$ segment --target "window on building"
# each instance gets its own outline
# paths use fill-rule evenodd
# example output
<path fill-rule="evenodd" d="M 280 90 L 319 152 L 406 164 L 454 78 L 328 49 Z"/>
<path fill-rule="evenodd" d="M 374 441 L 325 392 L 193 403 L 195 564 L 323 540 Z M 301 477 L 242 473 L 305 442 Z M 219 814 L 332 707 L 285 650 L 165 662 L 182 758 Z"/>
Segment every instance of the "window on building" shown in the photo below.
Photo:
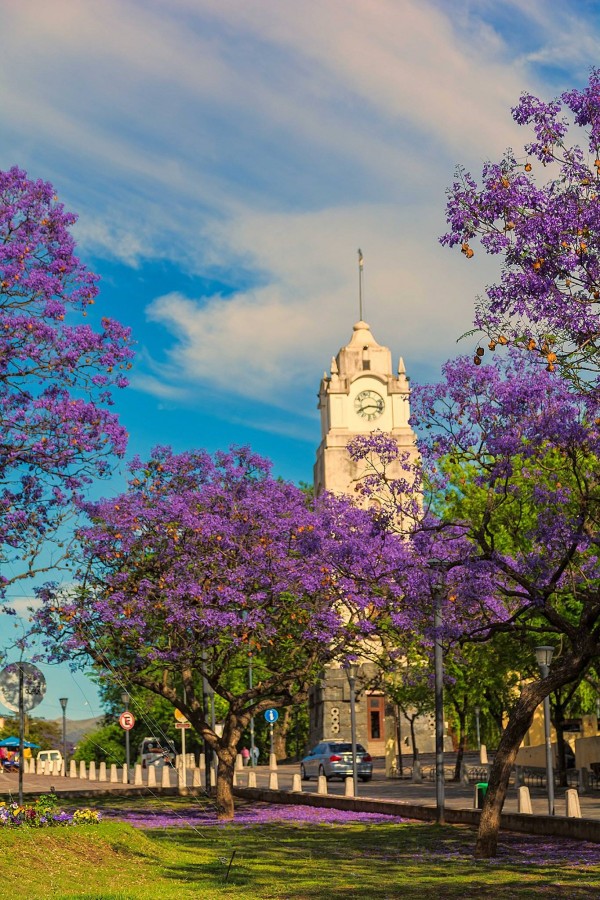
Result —
<path fill-rule="evenodd" d="M 384 696 L 369 695 L 368 700 L 368 720 L 369 740 L 383 740 L 384 736 Z"/>

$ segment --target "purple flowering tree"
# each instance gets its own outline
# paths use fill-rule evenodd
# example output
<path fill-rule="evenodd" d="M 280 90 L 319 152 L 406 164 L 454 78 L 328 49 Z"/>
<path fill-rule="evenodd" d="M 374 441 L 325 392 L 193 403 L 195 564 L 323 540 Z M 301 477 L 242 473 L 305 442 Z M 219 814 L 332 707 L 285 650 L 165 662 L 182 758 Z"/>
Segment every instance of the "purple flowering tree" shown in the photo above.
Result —
<path fill-rule="evenodd" d="M 369 515 L 346 500 L 327 498 L 313 510 L 300 489 L 271 477 L 268 463 L 244 448 L 211 456 L 202 451 L 174 455 L 168 448 L 157 448 L 148 461 L 134 460 L 128 489 L 122 495 L 86 506 L 91 524 L 80 533 L 83 554 L 77 589 L 61 592 L 49 585 L 40 593 L 45 602 L 37 620 L 55 658 L 91 660 L 102 674 L 151 690 L 179 708 L 218 757 L 217 802 L 221 818 L 233 817 L 232 782 L 237 746 L 250 720 L 270 707 L 284 707 L 306 698 L 309 686 L 328 662 L 345 660 L 373 633 L 379 608 L 397 590 L 388 571 L 405 553 L 398 539 L 375 528 Z M 203 678 L 226 705 L 222 736 L 215 733 L 204 715 L 202 689 Z M 254 655 L 254 685 L 249 689 L 246 677 L 249 652 Z"/>
<path fill-rule="evenodd" d="M 553 643 L 562 647 L 547 676 L 524 685 L 501 738 L 492 769 L 476 849 L 478 856 L 494 855 L 501 812 L 514 759 L 538 705 L 550 693 L 581 678 L 600 653 L 600 579 L 598 518 L 600 507 L 600 408 L 593 396 L 577 397 L 564 391 L 560 375 L 536 365 L 526 366 L 516 351 L 493 365 L 476 365 L 466 357 L 446 364 L 442 383 L 413 390 L 413 423 L 422 436 L 419 442 L 423 471 L 418 487 L 422 495 L 420 518 L 416 515 L 405 537 L 413 558 L 400 573 L 405 601 L 413 596 L 417 604 L 430 585 L 443 594 L 443 636 L 446 641 L 486 641 L 497 632 L 515 635 L 525 642 Z M 387 519 L 390 530 L 406 520 L 405 510 L 410 503 L 410 479 L 394 481 L 385 477 L 386 463 L 395 451 L 393 439 L 378 435 L 360 440 L 352 452 L 371 464 L 364 491 L 389 494 Z"/>
<path fill-rule="evenodd" d="M 564 92 L 561 97 L 548 103 L 526 92 L 512 111 L 516 123 L 531 128 L 531 137 L 520 156 L 508 150 L 500 161 L 485 163 L 480 184 L 464 169 L 458 169 L 454 184 L 448 191 L 447 219 L 450 230 L 440 239 L 443 244 L 460 247 L 467 260 L 475 256 L 478 241 L 485 253 L 500 257 L 501 272 L 498 281 L 488 287 L 476 306 L 475 327 L 489 337 L 489 349 L 493 351 L 497 345 L 513 344 L 541 359 L 550 371 L 557 366 L 582 389 L 599 389 L 600 307 L 600 69 L 592 69 L 586 88 Z M 477 347 L 477 360 L 484 355 L 485 347 Z M 570 139 L 573 132 L 578 130 L 580 138 Z"/>
<path fill-rule="evenodd" d="M 13 168 L 0 174 L 0 561 L 15 563 L 16 575 L 8 577 L 5 565 L 0 573 L 0 597 L 10 581 L 31 575 L 42 544 L 55 530 L 81 489 L 92 479 L 109 473 L 111 454 L 123 455 L 127 436 L 110 408 L 112 388 L 126 386 L 124 372 L 130 365 L 129 331 L 110 319 L 103 319 L 99 332 L 77 320 L 96 299 L 98 278 L 87 270 L 75 255 L 70 229 L 77 218 L 62 207 L 49 183 L 29 180 L 23 171 Z"/>

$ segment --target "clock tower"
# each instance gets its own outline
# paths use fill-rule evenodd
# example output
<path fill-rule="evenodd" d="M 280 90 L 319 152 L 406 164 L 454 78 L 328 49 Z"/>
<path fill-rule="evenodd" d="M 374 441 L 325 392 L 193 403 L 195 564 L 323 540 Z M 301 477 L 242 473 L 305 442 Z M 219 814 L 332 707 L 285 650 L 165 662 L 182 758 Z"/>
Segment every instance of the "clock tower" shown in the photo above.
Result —
<path fill-rule="evenodd" d="M 361 473 L 357 464 L 350 457 L 347 451 L 347 443 L 357 436 L 380 430 L 393 436 L 401 449 L 406 449 L 411 455 L 415 454 L 415 434 L 410 426 L 409 383 L 402 358 L 400 358 L 397 373 L 393 373 L 391 351 L 386 347 L 379 345 L 373 336 L 367 323 L 361 320 L 354 325 L 351 339 L 332 360 L 330 374 L 324 373 L 318 396 L 321 416 L 321 439 L 314 468 L 314 487 L 317 496 L 325 490 L 340 494 L 354 494 L 354 486 Z M 404 474 L 398 462 L 398 477 Z"/>
<path fill-rule="evenodd" d="M 316 497 L 324 491 L 355 496 L 355 485 L 363 473 L 362 464 L 352 460 L 347 449 L 348 441 L 378 429 L 393 436 L 401 449 L 414 459 L 416 455 L 415 435 L 410 425 L 409 382 L 402 357 L 394 374 L 390 349 L 378 344 L 367 323 L 361 320 L 354 325 L 351 339 L 331 361 L 330 374 L 325 373 L 321 382 L 318 397 L 321 416 L 321 439 L 314 468 L 314 484 Z M 348 740 L 350 735 L 350 700 L 348 680 L 344 669 L 332 664 L 326 667 L 318 684 L 313 687 L 309 700 L 310 722 L 309 740 L 312 746 L 323 740 Z M 397 737 L 399 725 L 397 710 L 381 689 L 358 690 L 356 701 L 357 740 L 374 756 L 385 756 L 388 775 L 393 771 L 398 745 Z M 374 684 L 378 672 L 373 664 L 365 660 L 360 665 L 358 684 Z M 395 460 L 386 470 L 391 478 L 401 478 L 407 475 L 401 460 Z M 420 747 L 430 749 L 430 741 L 424 738 Z"/>

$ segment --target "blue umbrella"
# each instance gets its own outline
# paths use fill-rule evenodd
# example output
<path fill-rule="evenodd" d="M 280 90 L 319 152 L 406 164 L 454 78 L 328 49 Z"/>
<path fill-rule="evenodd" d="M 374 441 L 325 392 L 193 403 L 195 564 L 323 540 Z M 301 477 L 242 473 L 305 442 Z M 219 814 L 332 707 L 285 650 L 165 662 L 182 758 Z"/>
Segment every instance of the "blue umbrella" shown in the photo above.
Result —
<path fill-rule="evenodd" d="M 12 736 L 0 741 L 0 747 L 5 747 L 14 749 L 19 747 L 19 738 Z M 24 748 L 38 748 L 40 745 L 26 741 L 24 741 L 23 744 Z"/>

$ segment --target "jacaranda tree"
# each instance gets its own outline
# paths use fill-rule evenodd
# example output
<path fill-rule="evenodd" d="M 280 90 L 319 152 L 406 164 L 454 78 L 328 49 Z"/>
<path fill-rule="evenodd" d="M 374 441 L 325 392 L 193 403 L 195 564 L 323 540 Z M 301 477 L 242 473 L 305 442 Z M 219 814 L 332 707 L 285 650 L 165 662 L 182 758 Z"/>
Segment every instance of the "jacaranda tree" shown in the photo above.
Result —
<path fill-rule="evenodd" d="M 271 707 L 284 707 L 304 699 L 326 662 L 347 660 L 374 631 L 378 610 L 397 590 L 387 572 L 405 553 L 400 541 L 374 527 L 370 516 L 347 501 L 327 497 L 314 510 L 308 507 L 305 494 L 293 485 L 271 478 L 268 463 L 244 448 L 211 456 L 202 451 L 174 454 L 167 448 L 157 448 L 148 461 L 134 460 L 128 489 L 122 495 L 86 506 L 92 524 L 81 532 L 82 558 L 78 587 L 62 593 L 50 585 L 40 592 L 45 602 L 37 620 L 55 656 L 91 660 L 101 672 L 155 692 L 180 709 L 218 757 L 217 802 L 221 818 L 233 817 L 232 780 L 238 743 L 251 718 Z M 221 736 L 213 731 L 203 709 L 203 678 L 226 705 Z M 247 672 L 249 652 L 255 653 L 254 686 L 231 673 Z M 59 647 L 54 646 L 56 634 L 63 636 Z"/>
<path fill-rule="evenodd" d="M 24 171 L 15 168 L 0 173 L 0 596 L 10 581 L 31 574 L 40 548 L 86 483 L 109 472 L 111 454 L 123 455 L 127 435 L 110 409 L 112 388 L 126 386 L 124 372 L 130 365 L 129 330 L 111 320 L 103 319 L 99 332 L 80 320 L 98 293 L 97 277 L 87 270 L 74 254 L 74 242 L 70 229 L 77 218 L 63 208 L 50 184 L 28 179 Z"/>
<path fill-rule="evenodd" d="M 448 192 L 447 219 L 450 230 L 440 239 L 444 245 L 459 246 L 468 260 L 475 256 L 478 241 L 484 252 L 500 258 L 501 276 L 477 302 L 475 328 L 488 335 L 490 352 L 499 345 L 514 344 L 541 360 L 551 370 L 557 365 L 583 390 L 600 388 L 600 69 L 593 69 L 585 89 L 568 91 L 549 103 L 525 92 L 512 112 L 516 123 L 531 127 L 533 133 L 519 156 L 508 150 L 500 161 L 485 164 L 480 185 L 465 169 L 459 169 L 454 184 Z M 477 347 L 477 358 L 484 355 L 485 347 Z M 580 139 L 570 137 L 578 128 Z"/>

